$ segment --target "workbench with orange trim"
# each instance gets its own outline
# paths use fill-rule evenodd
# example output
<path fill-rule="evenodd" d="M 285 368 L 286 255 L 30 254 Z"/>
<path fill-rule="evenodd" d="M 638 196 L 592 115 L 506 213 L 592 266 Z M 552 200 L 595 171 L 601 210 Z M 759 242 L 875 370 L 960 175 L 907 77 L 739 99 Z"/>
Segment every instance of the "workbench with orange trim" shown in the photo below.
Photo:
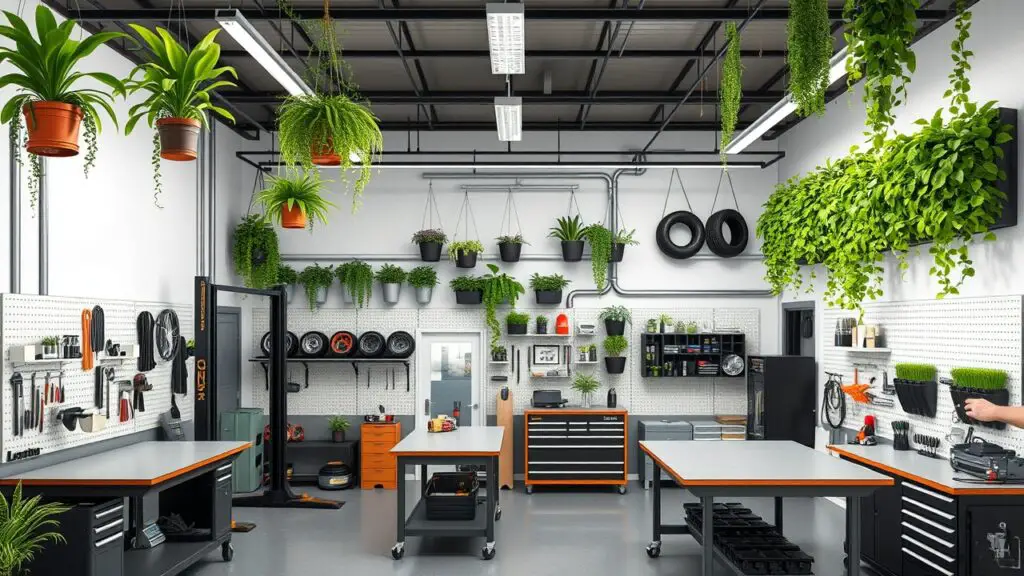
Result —
<path fill-rule="evenodd" d="M 842 459 L 895 478 L 896 487 L 876 492 L 874 505 L 861 510 L 864 522 L 874 524 L 874 530 L 865 530 L 861 548 L 863 561 L 882 574 L 892 576 L 1024 576 L 1024 485 L 985 483 L 953 469 L 947 459 L 925 457 L 914 451 L 896 451 L 889 445 L 868 446 L 835 445 L 828 450 Z"/>
<path fill-rule="evenodd" d="M 237 441 L 215 442 L 161 442 L 152 440 L 0 478 L 0 487 L 7 493 L 20 482 L 26 495 L 42 494 L 46 499 L 71 504 L 129 499 L 129 529 L 127 533 L 114 530 L 123 524 L 123 505 L 96 513 L 96 521 L 104 524 L 95 531 L 110 529 L 101 540 L 93 534 L 63 534 L 69 542 L 60 549 L 35 555 L 44 561 L 59 560 L 74 546 L 85 546 L 96 555 L 105 557 L 103 576 L 172 576 L 180 573 L 220 546 L 224 560 L 229 561 L 233 555 L 231 544 L 232 462 L 251 443 Z M 209 529 L 209 538 L 195 542 L 173 542 L 169 540 L 152 548 L 137 549 L 144 526 L 143 496 L 159 493 L 160 515 L 180 514 L 186 523 L 194 524 L 196 528 Z M 59 572 L 64 575 L 93 574 L 92 565 L 65 564 Z M 56 573 L 32 566 L 34 574 Z M 123 557 L 118 557 L 117 548 L 124 548 Z"/>
<path fill-rule="evenodd" d="M 640 449 L 654 460 L 657 477 L 663 469 L 683 488 L 700 498 L 703 509 L 704 526 L 663 525 L 661 521 L 661 482 L 655 482 L 652 487 L 653 501 L 653 538 L 646 551 L 652 559 L 661 555 L 661 538 L 663 534 L 688 534 L 704 545 L 702 551 L 702 575 L 713 576 L 716 559 L 737 574 L 744 573 L 714 543 L 713 505 L 715 497 L 775 497 L 775 529 L 783 533 L 783 497 L 844 497 L 848 503 L 847 532 L 851 555 L 859 557 L 861 521 L 860 508 L 862 500 L 878 489 L 894 485 L 894 479 L 790 441 L 746 441 L 724 442 L 664 441 L 640 441 Z M 840 574 L 842 567 L 817 567 L 819 574 Z M 860 576 L 859 564 L 855 563 L 848 572 L 849 576 Z"/>

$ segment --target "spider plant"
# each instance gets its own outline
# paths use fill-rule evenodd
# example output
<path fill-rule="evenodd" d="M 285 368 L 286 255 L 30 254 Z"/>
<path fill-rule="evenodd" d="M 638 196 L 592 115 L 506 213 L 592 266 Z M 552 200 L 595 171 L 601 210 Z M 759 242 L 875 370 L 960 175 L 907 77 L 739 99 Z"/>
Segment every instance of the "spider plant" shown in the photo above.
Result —
<path fill-rule="evenodd" d="M 316 219 L 327 224 L 327 210 L 335 205 L 320 195 L 322 183 L 314 170 L 295 173 L 287 173 L 283 176 L 272 176 L 270 186 L 258 194 L 258 201 L 262 203 L 268 219 L 279 220 L 283 228 L 305 228 L 308 224 L 311 228 Z"/>
<path fill-rule="evenodd" d="M 59 530 L 60 524 L 56 518 L 70 509 L 59 503 L 43 503 L 39 495 L 25 500 L 22 495 L 22 485 L 18 483 L 9 500 L 0 492 L 0 575 L 5 576 L 23 573 L 23 566 L 29 563 L 41 552 L 47 543 L 65 543 L 65 539 Z"/>

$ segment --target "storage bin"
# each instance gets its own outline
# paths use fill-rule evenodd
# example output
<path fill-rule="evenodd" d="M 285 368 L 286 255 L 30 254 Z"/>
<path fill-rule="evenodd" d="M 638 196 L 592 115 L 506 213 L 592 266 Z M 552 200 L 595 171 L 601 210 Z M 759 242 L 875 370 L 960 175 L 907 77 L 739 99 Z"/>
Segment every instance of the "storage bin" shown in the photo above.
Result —
<path fill-rule="evenodd" d="M 982 422 L 971 418 L 967 415 L 964 403 L 967 399 L 976 398 L 986 399 L 996 405 L 1005 406 L 1009 405 L 1009 390 L 1004 388 L 996 390 L 978 389 L 965 387 L 951 386 L 950 389 L 951 398 L 958 417 L 964 423 L 1002 430 L 1006 429 L 1006 424 L 1001 422 Z"/>
<path fill-rule="evenodd" d="M 426 516 L 427 520 L 458 521 L 475 520 L 479 485 L 475 472 L 451 472 L 433 474 L 427 485 L 424 495 Z"/>
<path fill-rule="evenodd" d="M 934 418 L 937 410 L 937 383 L 933 381 L 916 381 L 897 378 L 893 380 L 901 407 L 906 413 Z"/>

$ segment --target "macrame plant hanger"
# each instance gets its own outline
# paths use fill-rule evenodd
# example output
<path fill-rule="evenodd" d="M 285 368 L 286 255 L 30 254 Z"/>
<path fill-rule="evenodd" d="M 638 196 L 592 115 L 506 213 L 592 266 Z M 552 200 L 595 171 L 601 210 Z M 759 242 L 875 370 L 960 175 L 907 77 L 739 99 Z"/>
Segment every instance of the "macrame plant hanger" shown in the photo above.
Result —
<path fill-rule="evenodd" d="M 444 229 L 436 199 L 435 192 L 434 194 L 432 180 L 429 180 L 428 192 L 424 210 L 424 214 L 421 224 L 421 230 L 434 230 L 434 216 L 437 215 L 437 229 L 443 233 Z"/>

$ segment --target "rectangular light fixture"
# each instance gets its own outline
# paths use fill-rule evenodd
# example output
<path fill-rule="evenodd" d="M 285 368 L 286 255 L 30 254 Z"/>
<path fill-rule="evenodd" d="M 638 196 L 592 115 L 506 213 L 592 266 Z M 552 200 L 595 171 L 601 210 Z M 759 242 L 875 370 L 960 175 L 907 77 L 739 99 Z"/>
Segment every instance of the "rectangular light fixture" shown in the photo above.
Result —
<path fill-rule="evenodd" d="M 499 141 L 521 141 L 522 137 L 522 97 L 495 97 L 494 102 L 495 114 L 498 136 Z"/>
<path fill-rule="evenodd" d="M 525 74 L 525 16 L 523 4 L 519 3 L 487 3 L 486 8 L 486 21 L 492 74 Z"/>
<path fill-rule="evenodd" d="M 781 122 L 788 116 L 796 111 L 797 107 L 793 101 L 791 94 L 787 94 L 784 98 L 775 104 L 766 112 L 741 133 L 735 136 L 725 149 L 725 154 L 738 154 L 762 137 L 767 131 Z M 847 52 L 845 47 L 831 58 L 828 83 L 830 85 L 843 77 L 846 73 L 845 67 Z"/>
<path fill-rule="evenodd" d="M 301 78 L 266 41 L 263 37 L 242 14 L 238 9 L 218 9 L 215 14 L 215 18 L 219 25 L 225 30 L 292 96 L 312 93 L 312 91 Z"/>

